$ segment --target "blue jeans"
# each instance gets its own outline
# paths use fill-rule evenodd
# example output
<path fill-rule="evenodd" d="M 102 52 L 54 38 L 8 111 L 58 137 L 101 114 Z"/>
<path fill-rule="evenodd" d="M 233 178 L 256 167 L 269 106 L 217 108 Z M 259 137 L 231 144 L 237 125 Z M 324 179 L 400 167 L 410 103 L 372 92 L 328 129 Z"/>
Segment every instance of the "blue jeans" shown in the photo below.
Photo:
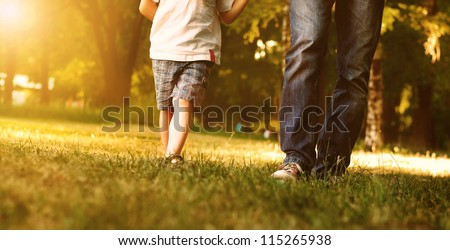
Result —
<path fill-rule="evenodd" d="M 331 103 L 327 108 L 327 112 L 323 112 L 319 108 L 319 78 L 321 68 L 327 48 L 328 34 L 332 8 L 335 0 L 290 0 L 291 47 L 286 56 L 286 67 L 282 98 L 282 107 L 280 112 L 281 134 L 281 149 L 287 154 L 284 163 L 296 162 L 307 172 L 312 172 L 322 178 L 325 174 L 338 175 L 343 174 L 350 163 L 351 152 L 360 132 L 367 108 L 368 83 L 373 56 L 379 40 L 382 17 L 384 5 L 384 0 L 336 0 L 335 17 L 337 29 L 337 79 Z M 318 117 L 325 113 L 325 124 L 318 124 Z"/>

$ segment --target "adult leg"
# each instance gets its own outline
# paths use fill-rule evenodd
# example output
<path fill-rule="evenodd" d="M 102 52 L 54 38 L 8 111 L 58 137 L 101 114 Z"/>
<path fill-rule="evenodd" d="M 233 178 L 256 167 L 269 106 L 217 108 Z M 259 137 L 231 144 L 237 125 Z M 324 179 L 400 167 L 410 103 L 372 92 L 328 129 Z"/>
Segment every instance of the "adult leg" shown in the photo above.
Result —
<path fill-rule="evenodd" d="M 338 77 L 332 103 L 327 112 L 325 124 L 325 129 L 321 132 L 318 143 L 318 159 L 313 171 L 318 177 L 323 178 L 326 174 L 337 175 L 343 174 L 350 163 L 351 152 L 359 135 L 366 113 L 367 105 L 368 82 L 370 73 L 370 69 L 374 53 L 379 40 L 382 17 L 384 5 L 384 0 L 336 0 L 336 18 L 338 47 L 337 64 Z"/>
<path fill-rule="evenodd" d="M 329 24 L 331 19 L 331 11 L 334 0 L 291 0 L 290 5 L 291 39 L 291 47 L 287 53 L 286 58 L 286 66 L 284 84 L 282 94 L 282 107 L 280 112 L 281 138 L 281 150 L 287 154 L 283 164 L 294 163 L 299 164 L 303 170 L 310 171 L 314 165 L 316 157 L 315 149 L 318 131 L 313 127 L 317 128 L 317 114 L 308 113 L 319 106 L 319 81 L 320 71 L 327 46 Z"/>

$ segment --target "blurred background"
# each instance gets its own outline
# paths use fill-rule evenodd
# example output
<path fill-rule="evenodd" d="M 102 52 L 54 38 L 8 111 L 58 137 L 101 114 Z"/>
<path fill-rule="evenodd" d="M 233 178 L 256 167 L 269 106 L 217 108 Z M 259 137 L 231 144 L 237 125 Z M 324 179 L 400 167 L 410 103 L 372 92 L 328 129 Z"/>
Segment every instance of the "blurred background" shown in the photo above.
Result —
<path fill-rule="evenodd" d="M 155 106 L 155 92 L 150 60 L 148 56 L 151 23 L 138 12 L 139 0 L 0 0 L 0 115 L 11 116 L 64 118 L 92 122 L 101 121 L 100 110 L 109 105 L 122 105 L 122 97 L 131 96 L 132 105 L 144 107 Z M 450 2 L 446 0 L 388 0 L 386 4 L 381 41 L 374 59 L 371 76 L 367 122 L 361 136 L 361 146 L 370 151 L 385 147 L 394 149 L 405 148 L 425 153 L 429 150 L 446 153 L 450 148 L 450 57 Z M 222 66 L 214 68 L 210 81 L 205 105 L 216 105 L 224 109 L 233 105 L 262 105 L 265 99 L 270 98 L 273 105 L 279 105 L 283 78 L 284 55 L 289 46 L 288 0 L 259 0 L 250 2 L 243 16 L 231 26 L 223 26 Z M 322 72 L 322 96 L 331 95 L 335 82 L 335 70 L 336 48 L 334 21 L 330 27 L 329 47 Z"/>

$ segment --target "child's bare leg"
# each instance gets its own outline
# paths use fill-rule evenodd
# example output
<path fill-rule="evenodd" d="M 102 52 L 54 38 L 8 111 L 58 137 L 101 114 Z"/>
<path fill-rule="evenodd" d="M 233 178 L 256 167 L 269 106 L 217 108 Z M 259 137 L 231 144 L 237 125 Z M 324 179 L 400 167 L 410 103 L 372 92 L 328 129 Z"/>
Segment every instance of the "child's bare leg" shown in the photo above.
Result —
<path fill-rule="evenodd" d="M 168 109 L 166 110 L 162 110 L 160 111 L 159 124 L 161 131 L 161 139 L 163 146 L 163 148 L 164 154 L 167 150 L 169 135 L 169 125 L 173 116 L 173 113 Z"/>
<path fill-rule="evenodd" d="M 168 145 L 166 155 L 171 154 L 175 154 L 180 155 L 188 135 L 192 114 L 192 105 L 189 101 L 181 99 L 173 99 L 174 109 L 173 119 L 171 119 L 169 130 L 169 134 Z"/>

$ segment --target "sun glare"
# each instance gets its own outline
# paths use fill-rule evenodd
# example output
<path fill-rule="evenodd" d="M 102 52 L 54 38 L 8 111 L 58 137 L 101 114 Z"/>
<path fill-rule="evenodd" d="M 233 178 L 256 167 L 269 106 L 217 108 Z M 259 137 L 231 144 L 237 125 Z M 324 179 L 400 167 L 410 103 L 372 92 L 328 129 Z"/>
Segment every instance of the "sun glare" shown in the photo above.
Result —
<path fill-rule="evenodd" d="M 8 25 L 12 25 L 17 23 L 22 20 L 21 19 L 20 7 L 17 1 L 0 1 L 0 16 L 1 22 L 6 24 Z"/>

